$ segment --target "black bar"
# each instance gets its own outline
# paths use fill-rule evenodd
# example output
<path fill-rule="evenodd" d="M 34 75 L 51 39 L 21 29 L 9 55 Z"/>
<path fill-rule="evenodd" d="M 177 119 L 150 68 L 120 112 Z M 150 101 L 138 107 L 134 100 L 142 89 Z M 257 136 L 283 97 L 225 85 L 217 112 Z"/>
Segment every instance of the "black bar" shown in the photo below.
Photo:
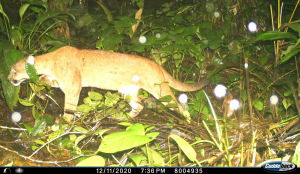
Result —
<path fill-rule="evenodd" d="M 62 173 L 67 173 L 72 172 L 76 173 L 80 172 L 82 174 L 104 174 L 108 173 L 129 174 L 133 173 L 150 174 L 178 173 L 189 174 L 199 174 L 204 173 L 219 172 L 223 173 L 228 172 L 250 172 L 269 173 L 258 167 L 0 167 L 0 174 L 4 173 L 11 174 L 22 174 L 22 173 L 26 174 L 31 173 L 29 174 L 36 173 L 49 172 L 53 174 Z M 284 172 L 287 173 L 299 173 L 300 169 L 298 168 L 291 172 Z"/>

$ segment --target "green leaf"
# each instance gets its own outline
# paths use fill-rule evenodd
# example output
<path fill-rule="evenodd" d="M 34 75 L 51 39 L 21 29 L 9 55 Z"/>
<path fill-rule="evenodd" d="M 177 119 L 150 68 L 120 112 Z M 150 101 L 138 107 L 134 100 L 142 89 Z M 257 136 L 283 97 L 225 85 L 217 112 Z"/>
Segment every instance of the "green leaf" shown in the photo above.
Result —
<path fill-rule="evenodd" d="M 102 94 L 101 94 L 97 92 L 90 91 L 89 93 L 88 91 L 88 96 L 93 100 L 102 100 L 103 98 Z"/>
<path fill-rule="evenodd" d="M 94 22 L 96 20 L 88 13 L 87 12 L 84 16 L 76 20 L 78 21 L 75 23 L 75 27 L 78 29 L 79 29 L 83 27 L 87 26 Z"/>
<path fill-rule="evenodd" d="M 296 33 L 297 31 L 300 37 L 300 24 L 298 23 L 285 23 L 287 24 L 283 24 L 281 27 L 281 28 L 285 28 L 286 26 L 296 31 Z"/>
<path fill-rule="evenodd" d="M 120 98 L 120 95 L 117 93 L 112 94 L 109 92 L 108 91 L 105 95 L 105 104 L 107 107 L 111 107 L 112 106 L 118 102 Z"/>
<path fill-rule="evenodd" d="M 46 124 L 47 125 L 45 120 L 42 119 L 42 120 L 37 121 L 32 129 L 31 135 L 34 136 L 35 136 L 40 133 L 44 131 L 43 130 L 46 128 Z"/>
<path fill-rule="evenodd" d="M 44 145 L 45 143 L 41 140 L 35 140 L 34 142 L 40 145 Z"/>
<path fill-rule="evenodd" d="M 16 105 L 18 101 L 19 97 L 20 86 L 16 87 L 9 82 L 10 81 L 4 80 L 2 82 L 2 88 L 4 93 L 5 99 L 6 102 L 10 110 L 13 110 L 14 105 Z"/>
<path fill-rule="evenodd" d="M 215 40 L 209 40 L 209 48 L 214 50 L 220 47 L 222 44 L 221 45 L 222 40 L 218 39 L 213 39 Z"/>
<path fill-rule="evenodd" d="M 286 97 L 292 94 L 292 90 L 291 89 L 287 89 L 284 93 L 285 98 Z"/>
<path fill-rule="evenodd" d="M 142 150 L 148 158 L 149 166 L 163 166 L 163 159 L 161 155 L 157 152 L 151 148 L 147 146 L 143 146 L 145 147 L 141 148 Z"/>
<path fill-rule="evenodd" d="M 9 19 L 7 15 L 4 11 L 2 6 L 0 2 L 0 14 L 1 12 L 3 16 L 6 17 L 6 18 L 8 22 L 8 24 L 9 22 L 10 24 Z"/>
<path fill-rule="evenodd" d="M 116 45 L 122 42 L 125 37 L 122 35 L 111 35 L 106 37 L 110 38 L 108 39 L 104 39 L 103 42 L 103 47 L 107 50 L 113 49 L 111 50 L 113 50 L 115 46 Z"/>
<path fill-rule="evenodd" d="M 5 164 L 4 167 L 12 167 L 12 166 L 14 162 L 13 160 L 12 162 Z M 1 4 L 1 3 L 0 2 L 0 4 Z"/>
<path fill-rule="evenodd" d="M 102 4 L 96 1 L 94 2 L 97 2 L 99 4 L 107 16 L 108 20 L 109 21 L 113 21 L 113 17 L 108 9 Z"/>
<path fill-rule="evenodd" d="M 85 130 L 87 129 L 77 126 L 73 128 L 75 129 L 74 130 L 78 132 L 85 133 L 89 131 Z"/>
<path fill-rule="evenodd" d="M 86 138 L 86 135 L 82 135 L 76 138 L 74 147 L 77 147 L 78 143 L 85 138 Z"/>
<path fill-rule="evenodd" d="M 281 59 L 280 63 L 284 63 L 285 62 L 295 55 L 300 52 L 300 44 L 299 46 L 300 42 L 300 39 L 299 39 L 295 46 L 289 50 L 289 52 Z"/>
<path fill-rule="evenodd" d="M 23 99 L 19 99 L 19 101 L 22 105 L 27 106 L 33 106 L 35 105 L 31 102 Z"/>
<path fill-rule="evenodd" d="M 172 96 L 171 95 L 167 95 L 167 96 L 162 97 L 158 99 L 158 101 L 163 102 L 169 102 L 173 100 Z"/>
<path fill-rule="evenodd" d="M 48 4 L 42 1 L 38 0 L 30 0 L 32 1 L 27 1 L 28 3 L 40 6 L 42 6 L 46 9 L 48 9 Z"/>
<path fill-rule="evenodd" d="M 11 111 L 12 109 L 13 111 L 13 106 L 18 103 L 18 98 L 19 98 L 18 94 L 20 90 L 20 86 L 16 87 L 10 83 L 7 79 L 8 75 L 9 75 L 11 66 L 18 60 L 23 57 L 23 53 L 15 48 L 10 42 L 3 41 L 5 42 L 0 42 L 0 68 L 0 78 L 2 82 L 2 87 L 4 94 L 6 102 Z M 4 54 L 1 53 L 3 52 Z"/>
<path fill-rule="evenodd" d="M 132 126 L 127 130 L 123 132 L 119 132 L 110 134 L 104 137 L 98 151 L 106 153 L 113 153 L 125 150 L 139 146 L 148 143 L 153 140 L 157 137 L 159 133 L 155 134 L 157 135 L 151 139 L 148 136 L 144 135 L 145 132 L 142 124 L 137 123 Z"/>
<path fill-rule="evenodd" d="M 286 32 L 274 31 L 270 31 L 266 32 L 258 36 L 255 41 L 268 40 L 272 40 L 287 39 L 291 39 L 297 41 L 298 39 L 297 37 L 291 34 Z"/>
<path fill-rule="evenodd" d="M 47 124 L 52 125 L 54 122 L 54 120 L 52 119 L 53 118 L 47 115 L 44 115 L 43 117 L 45 120 Z"/>
<path fill-rule="evenodd" d="M 92 107 L 86 104 L 83 104 L 77 107 L 77 111 L 85 113 L 89 113 L 92 109 Z"/>
<path fill-rule="evenodd" d="M 180 148 L 190 160 L 194 162 L 196 159 L 196 153 L 194 149 L 193 149 L 191 145 L 182 138 L 180 136 L 173 134 L 171 134 L 170 137 L 175 140 L 178 145 Z"/>
<path fill-rule="evenodd" d="M 199 26 L 198 24 L 199 28 L 202 28 L 212 30 L 213 25 L 212 22 L 209 22 L 205 21 L 203 22 L 199 22 Z"/>
<path fill-rule="evenodd" d="M 148 132 L 153 129 L 155 128 L 155 126 L 151 126 L 147 128 L 146 127 L 146 132 Z M 149 134 L 146 135 L 151 136 L 152 136 L 150 132 Z"/>
<path fill-rule="evenodd" d="M 84 97 L 84 103 L 89 106 L 93 108 L 95 108 L 101 104 L 101 102 L 96 100 L 91 100 L 91 98 L 90 97 L 86 97 L 85 99 Z"/>
<path fill-rule="evenodd" d="M 34 66 L 27 62 L 25 62 L 25 68 L 28 75 L 33 82 L 36 83 L 39 81 L 39 77 L 38 76 L 35 68 L 34 67 Z"/>
<path fill-rule="evenodd" d="M 132 124 L 128 122 L 121 122 L 117 124 L 120 125 L 127 127 L 132 126 Z"/>
<path fill-rule="evenodd" d="M 236 81 L 240 79 L 240 74 L 231 74 L 229 79 L 230 79 L 231 82 Z"/>
<path fill-rule="evenodd" d="M 292 162 L 298 166 L 300 166 L 300 141 L 299 141 L 295 149 L 294 156 L 293 154 Z"/>
<path fill-rule="evenodd" d="M 70 142 L 71 143 L 73 142 L 68 138 L 64 138 L 61 145 L 63 147 L 67 146 Z"/>
<path fill-rule="evenodd" d="M 26 124 L 27 123 L 23 123 L 24 127 L 25 127 L 29 134 L 31 134 L 32 130 L 32 127 L 31 126 Z"/>
<path fill-rule="evenodd" d="M 179 26 L 173 30 L 169 31 L 171 33 L 169 34 L 176 35 L 183 32 L 185 28 L 186 27 Z"/>
<path fill-rule="evenodd" d="M 263 103 L 259 100 L 257 100 L 253 102 L 255 108 L 259 110 L 259 111 L 263 110 Z"/>
<path fill-rule="evenodd" d="M 52 18 L 56 17 L 60 15 L 69 15 L 75 19 L 75 16 L 71 14 L 66 12 L 57 11 L 54 11 L 50 12 L 46 14 L 42 15 L 39 15 L 35 23 L 35 25 L 40 25 L 45 21 Z"/>
<path fill-rule="evenodd" d="M 103 157 L 96 155 L 94 156 L 92 156 L 85 159 L 80 162 L 75 166 L 78 167 L 86 167 L 91 166 L 89 167 L 93 166 L 94 167 L 105 166 L 105 161 Z"/>
<path fill-rule="evenodd" d="M 100 136 L 101 136 L 106 132 L 110 130 L 111 129 L 98 129 L 97 132 L 96 130 L 94 134 Z"/>
<path fill-rule="evenodd" d="M 265 65 L 268 61 L 268 55 L 267 57 L 266 53 L 262 53 L 264 54 L 261 54 L 260 59 L 260 65 L 263 65 L 261 66 Z"/>
<path fill-rule="evenodd" d="M 60 41 L 50 40 L 49 40 L 44 44 L 47 45 L 55 46 L 53 47 L 56 48 L 54 47 L 59 48 L 65 46 L 66 46 L 66 44 Z M 49 52 L 51 52 L 50 48 L 48 51 Z"/>
<path fill-rule="evenodd" d="M 188 36 L 193 36 L 196 32 L 198 30 L 198 26 L 188 26 L 190 27 L 185 27 L 184 31 L 181 33 L 181 36 L 185 37 Z"/>
<path fill-rule="evenodd" d="M 291 103 L 290 99 L 286 99 L 286 98 L 283 100 L 283 104 L 286 110 L 288 109 L 288 107 L 292 105 L 292 101 Z"/>
<path fill-rule="evenodd" d="M 131 154 L 127 156 L 134 162 L 136 166 L 139 166 L 141 161 L 141 160 L 146 156 L 142 154 L 138 154 L 132 155 Z"/>
<path fill-rule="evenodd" d="M 20 7 L 19 12 L 19 14 L 21 18 L 21 22 L 22 20 L 22 18 L 25 12 L 30 5 L 31 4 L 24 4 Z"/>
<path fill-rule="evenodd" d="M 15 42 L 20 43 L 22 39 L 21 32 L 20 34 L 19 30 L 15 29 L 12 29 L 11 32 L 11 36 Z"/>
<path fill-rule="evenodd" d="M 246 90 L 242 90 L 241 95 L 242 100 L 245 102 L 247 99 L 247 95 Z"/>

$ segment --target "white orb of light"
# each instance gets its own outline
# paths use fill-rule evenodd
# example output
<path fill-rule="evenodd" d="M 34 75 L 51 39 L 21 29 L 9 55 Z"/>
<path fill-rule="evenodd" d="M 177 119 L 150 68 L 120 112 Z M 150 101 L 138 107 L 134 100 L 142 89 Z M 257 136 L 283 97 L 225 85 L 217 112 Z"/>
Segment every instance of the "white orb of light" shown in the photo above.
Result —
<path fill-rule="evenodd" d="M 249 22 L 248 26 L 248 30 L 251 32 L 256 32 L 257 30 L 257 24 L 255 22 L 251 21 L 252 22 Z"/>
<path fill-rule="evenodd" d="M 139 38 L 139 42 L 143 44 L 146 43 L 147 39 L 145 36 L 140 36 Z"/>
<path fill-rule="evenodd" d="M 11 118 L 14 123 L 19 123 L 21 121 L 22 117 L 21 113 L 16 111 L 14 111 L 13 113 L 12 111 Z"/>
<path fill-rule="evenodd" d="M 220 84 L 218 84 L 214 89 L 214 93 L 217 98 L 221 98 L 225 96 L 226 94 L 226 87 L 224 85 Z"/>
<path fill-rule="evenodd" d="M 179 95 L 178 99 L 180 103 L 187 103 L 188 97 L 186 94 L 183 93 Z"/>
<path fill-rule="evenodd" d="M 220 15 L 221 14 L 217 11 L 216 12 L 215 10 L 214 15 L 217 19 Z"/>
<path fill-rule="evenodd" d="M 134 75 L 132 78 L 133 83 L 134 82 L 138 82 L 139 80 L 139 76 L 138 75 Z"/>
<path fill-rule="evenodd" d="M 274 94 L 274 96 L 273 94 L 270 98 L 270 102 L 273 106 L 274 105 L 278 104 L 279 100 L 278 96 Z"/>
<path fill-rule="evenodd" d="M 161 33 L 157 33 L 156 32 L 155 37 L 159 39 L 161 37 Z"/>
<path fill-rule="evenodd" d="M 240 105 L 240 102 L 236 99 L 232 99 L 234 100 L 231 100 L 229 105 L 230 107 L 230 109 L 234 110 L 238 110 Z"/>

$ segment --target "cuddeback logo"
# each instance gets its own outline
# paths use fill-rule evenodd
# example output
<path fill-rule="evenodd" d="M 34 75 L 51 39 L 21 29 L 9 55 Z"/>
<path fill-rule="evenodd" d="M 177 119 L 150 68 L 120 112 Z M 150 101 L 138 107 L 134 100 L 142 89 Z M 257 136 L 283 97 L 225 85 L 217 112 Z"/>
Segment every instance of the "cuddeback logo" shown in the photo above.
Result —
<path fill-rule="evenodd" d="M 289 162 L 281 161 L 274 161 L 266 163 L 260 167 L 266 171 L 271 172 L 290 172 L 297 169 L 297 166 L 294 164 Z"/>

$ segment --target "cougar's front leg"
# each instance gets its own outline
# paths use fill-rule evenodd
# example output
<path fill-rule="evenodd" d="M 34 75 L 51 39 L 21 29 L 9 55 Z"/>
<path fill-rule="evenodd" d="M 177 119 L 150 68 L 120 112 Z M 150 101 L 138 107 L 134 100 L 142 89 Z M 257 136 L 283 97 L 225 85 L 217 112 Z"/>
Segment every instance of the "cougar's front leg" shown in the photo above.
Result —
<path fill-rule="evenodd" d="M 129 114 L 132 116 L 130 117 L 136 117 L 144 107 L 145 106 L 141 103 L 138 93 L 140 91 L 136 91 L 136 92 L 130 94 L 131 96 L 131 102 L 130 100 L 129 104 L 132 108 L 132 109 Z"/>
<path fill-rule="evenodd" d="M 81 77 L 79 71 L 76 71 L 75 75 L 69 78 L 68 82 L 63 84 L 64 88 L 61 90 L 63 91 L 65 95 L 64 110 L 64 116 L 69 122 L 73 119 L 74 113 L 76 110 L 80 94 L 81 88 L 82 90 L 81 81 Z"/>
<path fill-rule="evenodd" d="M 129 94 L 131 97 L 131 102 L 130 100 L 129 104 L 132 108 L 132 109 L 129 114 L 132 116 L 130 117 L 136 117 L 144 107 L 141 102 L 139 96 L 139 89 L 141 89 L 137 86 L 131 85 L 127 85 L 129 86 L 125 86 L 120 89 L 119 88 L 119 92 L 123 94 L 125 96 Z"/>

